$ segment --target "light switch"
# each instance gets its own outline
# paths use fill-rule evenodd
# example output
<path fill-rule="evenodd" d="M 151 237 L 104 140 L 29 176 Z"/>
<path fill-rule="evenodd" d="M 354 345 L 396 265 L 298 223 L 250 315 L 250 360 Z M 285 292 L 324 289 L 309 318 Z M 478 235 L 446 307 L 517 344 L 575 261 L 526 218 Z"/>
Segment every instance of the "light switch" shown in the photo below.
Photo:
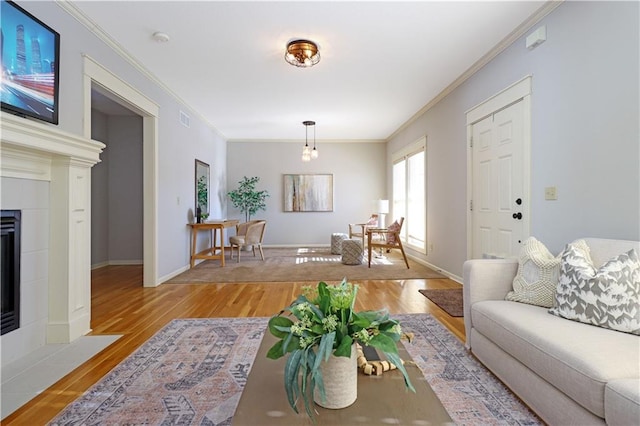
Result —
<path fill-rule="evenodd" d="M 557 188 L 555 187 L 546 187 L 545 190 L 545 200 L 557 200 Z"/>

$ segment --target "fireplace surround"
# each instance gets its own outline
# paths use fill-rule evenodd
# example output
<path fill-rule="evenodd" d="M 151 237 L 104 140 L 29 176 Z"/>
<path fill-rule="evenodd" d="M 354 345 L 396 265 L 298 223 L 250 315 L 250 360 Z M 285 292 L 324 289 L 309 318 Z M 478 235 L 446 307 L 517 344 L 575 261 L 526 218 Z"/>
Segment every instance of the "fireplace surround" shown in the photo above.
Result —
<path fill-rule="evenodd" d="M 68 343 L 90 331 L 90 199 L 91 167 L 99 161 L 99 156 L 104 148 L 104 144 L 63 131 L 57 127 L 0 112 L 1 133 L 0 140 L 0 171 L 3 178 L 25 179 L 48 182 L 50 204 L 48 210 L 48 293 L 45 297 L 48 302 L 48 316 L 43 333 L 47 343 Z M 15 333 L 20 333 L 20 329 L 2 336 L 3 345 Z M 3 205 L 3 208 L 16 208 Z"/>

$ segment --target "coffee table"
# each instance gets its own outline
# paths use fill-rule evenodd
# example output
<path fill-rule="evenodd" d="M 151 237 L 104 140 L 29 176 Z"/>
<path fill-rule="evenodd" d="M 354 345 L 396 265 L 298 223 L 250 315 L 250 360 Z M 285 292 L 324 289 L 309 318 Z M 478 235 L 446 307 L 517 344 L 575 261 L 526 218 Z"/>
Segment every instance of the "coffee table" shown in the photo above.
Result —
<path fill-rule="evenodd" d="M 431 425 L 454 424 L 447 412 L 417 367 L 411 365 L 406 367 L 416 393 L 407 390 L 401 373 L 397 370 L 385 372 L 382 376 L 367 376 L 359 371 L 358 378 L 358 396 L 356 402 L 349 407 L 337 410 L 328 409 L 315 405 L 317 411 L 316 420 L 318 425 L 388 425 L 392 424 L 409 425 Z M 305 425 L 314 425 L 306 413 L 302 399 L 298 404 L 299 414 L 296 414 L 288 404 L 283 380 L 284 358 L 273 360 L 265 358 L 267 351 L 277 340 L 266 330 L 232 421 L 232 426 Z M 402 345 L 398 345 L 400 356 L 405 362 L 412 359 Z"/>

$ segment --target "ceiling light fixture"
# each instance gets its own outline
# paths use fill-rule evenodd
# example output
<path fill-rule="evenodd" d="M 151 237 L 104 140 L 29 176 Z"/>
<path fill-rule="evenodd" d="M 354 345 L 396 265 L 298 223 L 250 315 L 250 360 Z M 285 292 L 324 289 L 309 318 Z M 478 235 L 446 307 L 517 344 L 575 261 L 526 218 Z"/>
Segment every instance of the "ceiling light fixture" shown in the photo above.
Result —
<path fill-rule="evenodd" d="M 285 55 L 285 60 L 292 65 L 299 67 L 312 67 L 320 61 L 320 53 L 317 44 L 309 40 L 297 39 L 299 40 L 294 40 L 288 43 Z"/>
<path fill-rule="evenodd" d="M 170 39 L 169 35 L 165 33 L 161 32 L 155 32 L 154 34 L 153 32 L 152 38 L 156 41 L 161 43 L 165 43 L 169 41 Z"/>
<path fill-rule="evenodd" d="M 305 121 L 302 123 L 305 127 L 305 145 L 303 149 L 302 158 L 302 162 L 308 162 L 312 159 L 318 158 L 318 150 L 316 149 L 315 134 L 315 121 Z M 313 145 L 313 149 L 310 148 L 308 144 L 308 130 L 309 126 L 313 126 L 314 133 L 313 138 L 314 140 Z"/>

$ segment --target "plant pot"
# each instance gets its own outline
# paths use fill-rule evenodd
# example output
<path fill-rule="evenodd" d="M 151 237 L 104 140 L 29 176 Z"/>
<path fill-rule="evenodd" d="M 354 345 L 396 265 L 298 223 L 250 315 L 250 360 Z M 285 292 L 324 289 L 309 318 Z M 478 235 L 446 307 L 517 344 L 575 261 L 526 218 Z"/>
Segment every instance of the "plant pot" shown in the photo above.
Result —
<path fill-rule="evenodd" d="M 355 343 L 351 348 L 351 355 L 349 358 L 345 357 L 338 357 L 331 355 L 328 361 L 321 362 L 320 369 L 324 385 L 326 399 L 323 399 L 317 388 L 314 391 L 314 401 L 319 405 L 325 408 L 332 409 L 338 409 L 345 408 L 353 404 L 357 398 L 357 377 L 358 373 L 357 364 L 357 353 Z"/>

